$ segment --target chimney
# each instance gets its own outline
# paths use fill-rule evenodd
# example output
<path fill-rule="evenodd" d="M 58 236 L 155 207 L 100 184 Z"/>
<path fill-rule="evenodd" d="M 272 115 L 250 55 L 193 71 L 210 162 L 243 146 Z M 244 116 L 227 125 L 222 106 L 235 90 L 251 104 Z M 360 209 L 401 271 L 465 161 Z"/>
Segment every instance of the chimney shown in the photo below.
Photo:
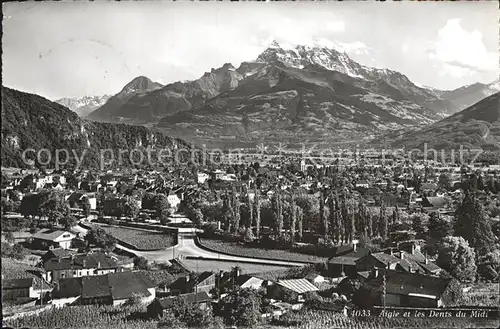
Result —
<path fill-rule="evenodd" d="M 377 278 L 379 274 L 378 268 L 376 267 L 374 267 L 371 272 L 373 278 Z"/>
<path fill-rule="evenodd" d="M 404 251 L 400 251 L 400 259 L 402 259 L 403 261 L 404 257 Z"/>
<path fill-rule="evenodd" d="M 353 247 L 353 251 L 356 251 L 357 249 L 357 245 L 359 241 L 354 239 L 353 239 L 352 243 Z"/>
<path fill-rule="evenodd" d="M 411 252 L 413 256 L 415 253 L 416 247 L 414 243 L 412 243 L 411 246 Z"/>
<path fill-rule="evenodd" d="M 101 264 L 100 261 L 98 261 L 97 266 L 97 268 L 101 268 Z"/>

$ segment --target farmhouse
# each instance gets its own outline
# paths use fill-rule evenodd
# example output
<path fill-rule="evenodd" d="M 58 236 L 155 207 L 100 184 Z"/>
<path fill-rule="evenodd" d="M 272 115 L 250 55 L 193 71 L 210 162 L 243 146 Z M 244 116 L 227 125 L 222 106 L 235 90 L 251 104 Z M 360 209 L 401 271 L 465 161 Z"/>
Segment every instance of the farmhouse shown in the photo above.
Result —
<path fill-rule="evenodd" d="M 74 254 L 76 252 L 70 249 L 54 248 L 56 249 L 51 249 L 44 254 L 41 259 L 42 259 L 43 264 L 44 263 L 53 258 L 65 258 L 69 257 Z"/>
<path fill-rule="evenodd" d="M 210 307 L 211 299 L 207 292 L 204 291 L 196 293 L 189 293 L 160 299 L 156 298 L 148 305 L 147 310 L 148 315 L 153 317 L 162 316 L 166 310 L 174 306 L 175 298 L 182 298 L 188 303 L 196 303 L 200 309 L 204 310 Z"/>
<path fill-rule="evenodd" d="M 331 277 L 337 277 L 346 276 L 355 277 L 357 272 L 356 267 L 356 261 L 361 258 L 365 256 L 370 254 L 370 250 L 363 247 L 358 247 L 355 243 L 351 246 L 343 246 L 339 247 L 336 251 L 336 255 L 331 258 L 328 262 L 328 272 Z"/>
<path fill-rule="evenodd" d="M 96 304 L 107 305 L 121 305 L 131 298 L 136 296 L 140 296 L 143 302 L 150 302 L 156 297 L 155 286 L 149 279 L 139 273 L 128 271 L 129 272 L 113 273 L 103 275 L 64 279 L 60 280 L 58 286 L 53 292 L 53 305 L 60 306 L 67 304 L 78 305 Z"/>
<path fill-rule="evenodd" d="M 215 287 L 216 281 L 216 275 L 212 272 L 206 271 L 199 274 L 193 274 L 187 284 L 187 291 L 192 292 L 196 291 L 199 292 L 204 291 L 208 293 Z"/>
<path fill-rule="evenodd" d="M 364 282 L 364 289 L 369 292 L 369 297 L 372 304 L 377 305 L 408 307 L 441 307 L 445 306 L 452 296 L 458 284 L 456 280 L 429 276 L 415 273 L 408 273 L 392 270 L 374 270 L 368 279 Z M 384 294 L 384 279 L 385 281 L 385 297 Z"/>
<path fill-rule="evenodd" d="M 303 301 L 303 294 L 307 292 L 320 290 L 306 279 L 292 279 L 290 280 L 280 280 L 275 284 L 268 287 L 268 296 L 271 298 L 281 300 L 288 302 L 299 302 Z M 287 295 L 291 297 L 286 298 Z"/>
<path fill-rule="evenodd" d="M 374 268 L 384 268 L 395 269 L 397 264 L 401 261 L 401 259 L 393 255 L 382 252 L 377 253 L 369 254 L 355 261 L 357 271 L 364 271 L 371 270 Z"/>
<path fill-rule="evenodd" d="M 39 297 L 39 292 L 37 293 L 34 288 L 35 282 L 35 278 L 25 278 L 23 279 L 14 279 L 2 280 L 2 300 L 7 301 L 16 301 L 27 300 Z"/>
<path fill-rule="evenodd" d="M 35 246 L 39 246 L 43 249 L 47 249 L 58 248 L 69 249 L 71 245 L 72 240 L 77 236 L 72 233 L 67 231 L 57 230 L 45 228 L 46 229 L 42 229 L 33 235 L 33 242 Z"/>
<path fill-rule="evenodd" d="M 61 307 L 65 305 L 73 304 L 80 298 L 82 291 L 82 282 L 81 278 L 66 278 L 58 280 L 56 287 L 52 292 L 52 305 L 55 307 Z"/>
<path fill-rule="evenodd" d="M 117 272 L 119 268 L 115 260 L 103 253 L 97 252 L 96 253 L 86 254 L 72 255 L 64 257 L 55 257 L 48 260 L 44 263 L 44 268 L 46 272 L 43 277 L 49 282 L 54 281 L 58 281 L 59 279 L 66 278 L 89 276 L 100 275 Z"/>

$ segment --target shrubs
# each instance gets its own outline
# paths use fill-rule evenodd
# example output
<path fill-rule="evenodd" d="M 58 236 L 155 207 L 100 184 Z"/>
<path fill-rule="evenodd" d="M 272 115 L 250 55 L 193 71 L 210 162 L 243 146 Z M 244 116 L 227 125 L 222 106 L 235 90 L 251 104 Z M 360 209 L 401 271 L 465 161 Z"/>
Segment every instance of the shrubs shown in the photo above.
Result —
<path fill-rule="evenodd" d="M 134 307 L 142 305 L 142 301 L 144 297 L 144 295 L 139 293 L 133 293 L 131 297 L 122 305 L 125 307 Z"/>
<path fill-rule="evenodd" d="M 93 227 L 85 236 L 85 241 L 90 245 L 94 245 L 98 247 L 103 248 L 107 250 L 113 250 L 116 244 L 116 240 L 113 235 L 110 234 L 101 228 L 99 227 Z"/>
<path fill-rule="evenodd" d="M 205 328 L 210 327 L 216 322 L 210 308 L 202 309 L 197 304 L 188 302 L 182 297 L 176 297 L 171 308 L 167 309 L 159 324 L 159 328 L 178 328 L 182 327 L 195 328 Z"/>
<path fill-rule="evenodd" d="M 221 310 L 221 314 L 224 318 L 226 324 L 247 327 L 255 327 L 261 320 L 261 307 L 262 299 L 258 291 L 250 288 L 243 289 L 238 289 L 229 293 L 227 297 L 222 300 Z"/>
<path fill-rule="evenodd" d="M 27 251 L 26 250 L 23 246 L 19 244 L 15 244 L 11 246 L 7 243 L 2 242 L 1 251 L 1 256 L 4 257 L 11 258 L 19 260 L 22 260 L 27 255 Z"/>
<path fill-rule="evenodd" d="M 134 260 L 134 267 L 135 269 L 148 270 L 150 269 L 150 266 L 147 259 L 145 257 L 139 256 L 141 257 L 135 257 Z"/>

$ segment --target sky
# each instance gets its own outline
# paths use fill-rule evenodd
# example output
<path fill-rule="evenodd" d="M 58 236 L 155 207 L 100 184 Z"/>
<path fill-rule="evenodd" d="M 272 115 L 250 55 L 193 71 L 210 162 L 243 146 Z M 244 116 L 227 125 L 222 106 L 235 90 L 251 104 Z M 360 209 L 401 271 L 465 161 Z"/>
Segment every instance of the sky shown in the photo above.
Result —
<path fill-rule="evenodd" d="M 64 97 L 78 97 L 89 95 L 117 94 L 129 81 L 138 76 L 146 76 L 162 84 L 196 79 L 212 69 L 230 63 L 237 67 L 241 62 L 253 60 L 274 41 L 305 45 L 335 45 L 361 64 L 400 71 L 417 84 L 448 90 L 477 82 L 490 83 L 499 77 L 499 10 L 495 1 L 463 2 L 269 2 L 102 2 L 89 2 L 3 3 L 3 85 L 23 91 L 39 94 L 53 100 Z"/>

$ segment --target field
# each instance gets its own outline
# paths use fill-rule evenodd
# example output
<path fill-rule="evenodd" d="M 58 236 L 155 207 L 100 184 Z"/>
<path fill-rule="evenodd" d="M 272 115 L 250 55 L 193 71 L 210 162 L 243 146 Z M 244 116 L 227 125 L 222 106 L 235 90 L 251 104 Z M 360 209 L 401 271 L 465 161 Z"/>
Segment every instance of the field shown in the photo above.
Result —
<path fill-rule="evenodd" d="M 4 320 L 3 324 L 17 328 L 27 327 L 32 328 L 71 328 L 76 329 L 93 328 L 102 329 L 106 328 L 123 329 L 127 328 L 142 329 L 150 329 L 157 328 L 157 322 L 150 320 L 137 320 L 131 319 L 131 311 L 117 307 L 107 306 L 93 306 L 80 306 L 66 307 L 58 309 L 53 309 L 38 314 L 12 320 Z"/>
<path fill-rule="evenodd" d="M 272 326 L 265 326 L 265 328 L 272 329 L 284 328 L 311 329 L 322 328 L 322 329 L 345 328 L 362 329 L 366 328 L 375 329 L 411 328 L 498 328 L 499 320 L 468 318 L 391 318 L 369 317 L 346 317 L 340 314 L 324 311 L 306 309 L 299 311 L 293 311 L 285 315 Z"/>
<path fill-rule="evenodd" d="M 468 291 L 463 294 L 463 305 L 474 306 L 474 305 L 481 306 L 496 306 L 500 305 L 500 296 L 499 287 L 498 283 L 477 283 Z"/>
<path fill-rule="evenodd" d="M 469 318 L 389 318 L 363 317 L 349 318 L 339 314 L 326 311 L 308 310 L 290 312 L 272 324 L 261 324 L 256 328 L 277 329 L 289 328 L 300 329 L 328 329 L 341 328 L 364 329 L 423 328 L 498 328 L 498 320 L 489 320 Z M 121 307 L 88 305 L 52 309 L 39 314 L 11 320 L 4 321 L 4 325 L 19 328 L 25 327 L 34 328 L 65 328 L 82 329 L 86 328 L 107 329 L 149 329 L 158 328 L 158 321 L 148 319 L 142 314 L 145 310 L 143 306 L 134 306 L 129 308 Z"/>
<path fill-rule="evenodd" d="M 284 250 L 276 250 L 246 247 L 237 243 L 226 242 L 218 240 L 204 239 L 200 240 L 201 245 L 209 249 L 223 253 L 230 254 L 236 256 L 259 258 L 271 259 L 275 260 L 314 263 L 323 262 L 327 261 L 327 258 L 323 257 L 292 252 Z"/>
<path fill-rule="evenodd" d="M 174 237 L 170 235 L 161 232 L 136 229 L 112 226 L 104 225 L 100 225 L 101 228 L 115 237 L 115 238 L 128 244 L 139 250 L 155 250 L 164 249 L 173 246 L 175 241 Z"/>

